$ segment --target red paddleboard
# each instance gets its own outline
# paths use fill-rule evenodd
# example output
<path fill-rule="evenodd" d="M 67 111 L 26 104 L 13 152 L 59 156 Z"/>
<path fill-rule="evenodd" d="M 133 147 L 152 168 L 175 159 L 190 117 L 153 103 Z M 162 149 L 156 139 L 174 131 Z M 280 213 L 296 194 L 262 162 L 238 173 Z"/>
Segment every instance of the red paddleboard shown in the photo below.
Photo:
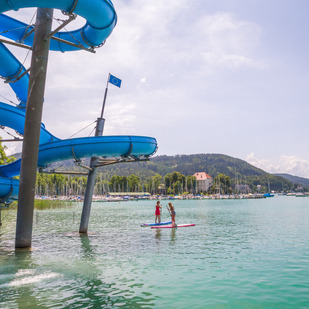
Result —
<path fill-rule="evenodd" d="M 184 227 L 188 227 L 195 226 L 195 224 L 180 224 L 182 225 L 177 225 L 175 226 L 169 225 L 155 226 L 151 226 L 152 229 L 157 228 L 175 228 Z"/>

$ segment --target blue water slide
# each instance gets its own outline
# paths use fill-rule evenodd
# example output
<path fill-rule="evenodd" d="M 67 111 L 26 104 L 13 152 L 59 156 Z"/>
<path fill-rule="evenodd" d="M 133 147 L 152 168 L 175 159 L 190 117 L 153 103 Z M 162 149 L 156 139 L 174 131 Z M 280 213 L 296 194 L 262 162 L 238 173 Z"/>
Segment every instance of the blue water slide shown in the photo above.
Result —
<path fill-rule="evenodd" d="M 54 36 L 69 42 L 88 48 L 100 47 L 111 33 L 117 22 L 117 17 L 116 12 L 110 0 L 92 0 L 91 3 L 87 0 L 15 0 L 0 0 L 0 13 L 12 10 L 16 11 L 22 8 L 37 7 L 56 8 L 68 14 L 73 13 L 85 18 L 86 22 L 84 26 L 79 29 L 73 31 L 57 32 Z M 32 27 L 26 24 L 3 14 L 0 14 L 0 34 L 14 41 L 22 43 L 32 47 L 33 37 Z M 0 42 L 0 75 L 8 81 L 12 81 L 25 72 L 25 69 L 12 53 Z M 27 99 L 27 94 L 29 78 L 28 73 L 14 83 L 8 83 L 16 94 L 20 102 L 20 107 L 25 107 Z M 66 52 L 65 51 L 79 50 L 80 48 L 51 39 L 50 50 Z"/>
<path fill-rule="evenodd" d="M 23 135 L 24 131 L 25 115 L 25 110 L 0 102 L 0 125 L 11 128 L 18 132 L 19 134 Z M 40 144 L 44 144 L 50 142 L 60 140 L 60 139 L 54 136 L 49 132 L 46 130 L 44 124 L 41 124 L 40 140 Z"/>
<path fill-rule="evenodd" d="M 55 142 L 48 143 L 41 145 L 39 149 L 38 164 L 39 167 L 45 167 L 51 163 L 64 160 L 71 159 L 79 160 L 85 157 L 99 156 L 108 157 L 117 157 L 119 158 L 128 156 L 137 158 L 142 157 L 148 157 L 156 151 L 157 145 L 156 139 L 154 138 L 142 136 L 98 136 L 96 137 L 88 137 L 63 140 L 59 140 Z M 11 177 L 19 175 L 21 161 L 20 159 L 10 164 L 0 166 L 0 176 L 5 177 Z"/>
<path fill-rule="evenodd" d="M 85 18 L 86 22 L 84 26 L 79 29 L 71 31 L 64 31 L 56 33 L 55 36 L 75 44 L 80 44 L 86 47 L 98 47 L 105 41 L 112 32 L 117 22 L 117 17 L 116 12 L 111 1 L 105 0 L 77 0 L 79 1 L 71 0 L 0 0 L 0 11 L 1 13 L 12 9 L 17 10 L 21 8 L 32 7 L 55 8 L 67 13 L 73 13 Z M 15 41 L 24 43 L 25 45 L 32 46 L 33 38 L 33 32 L 25 38 L 25 34 L 30 33 L 33 27 L 5 15 L 0 16 L 0 32 L 7 31 L 1 34 Z M 68 51 L 77 50 L 80 48 L 56 41 L 51 39 L 50 48 L 51 50 L 60 51 Z M 10 7 L 9 3 L 15 3 Z"/>
<path fill-rule="evenodd" d="M 0 43 L 0 74 L 7 82 L 12 81 L 23 74 L 26 71 L 23 65 L 19 61 L 4 45 L 5 44 Z M 27 99 L 27 95 L 29 80 L 29 75 L 27 74 L 18 80 L 9 84 L 15 93 L 17 97 L 20 102 L 20 107 L 25 107 Z M 0 25 L 1 23 L 3 21 L 0 21 Z"/>
<path fill-rule="evenodd" d="M 97 47 L 101 47 L 113 30 L 117 22 L 117 16 L 112 2 L 107 0 L 0 0 L 0 13 L 32 7 L 53 8 L 61 10 L 67 15 L 71 17 L 75 14 L 85 18 L 85 26 L 73 31 L 65 31 L 54 34 L 55 39 L 51 38 L 50 49 L 63 52 L 78 50 L 82 48 L 93 50 Z M 45 167 L 53 162 L 71 159 L 80 160 L 81 158 L 97 156 L 123 158 L 129 156 L 133 158 L 142 158 L 151 156 L 157 150 L 157 142 L 154 138 L 142 136 L 105 136 L 81 138 L 62 140 L 56 137 L 46 130 L 44 124 L 41 125 L 38 167 Z M 26 69 L 4 44 L 0 42 L 0 74 L 11 87 L 21 103 L 16 107 L 0 102 L 0 125 L 11 128 L 22 135 L 24 131 L 25 116 L 29 79 L 29 75 L 25 73 Z M 33 27 L 4 14 L 0 14 L 0 35 L 19 43 L 32 47 L 33 41 Z M 21 159 L 9 164 L 0 166 L 0 203 L 10 203 L 18 198 L 19 181 L 11 178 L 20 174 Z M 66 41 L 75 45 L 63 43 Z"/>
<path fill-rule="evenodd" d="M 18 199 L 18 193 L 19 185 L 19 181 L 15 179 L 7 178 L 0 177 L 0 198 L 2 203 L 8 204 Z"/>

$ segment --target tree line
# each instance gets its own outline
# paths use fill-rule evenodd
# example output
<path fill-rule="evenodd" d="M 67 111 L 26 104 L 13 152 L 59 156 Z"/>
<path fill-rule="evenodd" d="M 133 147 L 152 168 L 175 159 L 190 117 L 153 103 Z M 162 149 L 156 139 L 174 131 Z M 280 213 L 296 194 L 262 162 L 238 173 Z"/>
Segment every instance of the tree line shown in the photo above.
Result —
<path fill-rule="evenodd" d="M 269 191 L 268 185 L 260 185 L 260 182 L 256 179 L 250 181 L 242 179 L 233 180 L 228 176 L 221 173 L 214 178 L 212 184 L 207 192 L 199 192 L 195 176 L 186 176 L 178 172 L 173 172 L 163 176 L 157 174 L 146 179 L 142 179 L 137 175 L 133 174 L 126 176 L 114 175 L 110 177 L 102 173 L 97 174 L 94 190 L 94 194 L 99 195 L 105 195 L 110 193 L 125 192 L 146 192 L 154 195 L 163 194 L 173 195 L 190 194 L 213 194 L 217 193 L 224 194 L 230 194 L 235 193 L 237 194 L 255 192 L 253 193 L 264 193 Z M 59 174 L 50 174 L 38 173 L 36 184 L 36 194 L 42 196 L 84 196 L 87 182 L 87 177 L 83 176 L 70 176 Z M 246 181 L 246 183 L 239 184 L 239 181 Z"/>
<path fill-rule="evenodd" d="M 176 171 L 163 177 L 161 175 L 157 174 L 146 179 L 141 179 L 138 175 L 132 174 L 128 176 L 123 176 L 115 175 L 108 177 L 101 173 L 97 174 L 94 190 L 94 194 L 99 195 L 105 195 L 109 193 L 126 192 L 146 192 L 152 194 L 171 194 L 175 195 L 187 193 L 195 193 L 196 189 L 196 179 L 192 176 L 185 176 Z M 40 196 L 75 196 L 84 195 L 85 193 L 87 181 L 87 177 L 81 176 L 70 176 L 59 174 L 50 174 L 38 173 L 36 183 L 36 194 Z"/>

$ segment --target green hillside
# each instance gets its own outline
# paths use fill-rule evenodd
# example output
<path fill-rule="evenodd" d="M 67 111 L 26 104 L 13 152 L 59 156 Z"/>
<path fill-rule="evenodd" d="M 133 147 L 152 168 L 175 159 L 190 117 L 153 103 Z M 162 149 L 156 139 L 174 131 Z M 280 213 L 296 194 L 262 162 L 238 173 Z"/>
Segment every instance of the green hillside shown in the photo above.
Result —
<path fill-rule="evenodd" d="M 220 173 L 222 173 L 232 178 L 237 174 L 248 176 L 261 176 L 267 174 L 266 172 L 251 165 L 245 161 L 221 154 L 194 154 L 192 155 L 161 156 L 154 157 L 148 164 L 148 168 L 162 175 L 169 173 L 173 171 L 177 171 L 185 175 L 191 175 L 197 172 L 203 171 L 214 177 Z"/>
<path fill-rule="evenodd" d="M 291 174 L 279 173 L 274 174 L 274 175 L 282 177 L 292 182 L 292 183 L 299 184 L 307 188 L 309 188 L 309 179 L 297 176 L 289 175 Z"/>
<path fill-rule="evenodd" d="M 270 174 L 246 162 L 246 161 L 221 154 L 193 154 L 191 155 L 184 155 L 168 156 L 164 155 L 154 157 L 149 161 L 116 164 L 99 168 L 97 173 L 102 173 L 108 178 L 114 175 L 127 176 L 133 174 L 138 175 L 141 179 L 145 180 L 157 174 L 164 176 L 175 171 L 187 176 L 192 175 L 196 172 L 205 172 L 214 178 L 221 173 L 230 177 L 232 186 L 235 187 L 236 184 L 249 185 L 253 191 L 257 191 L 258 185 L 261 185 L 261 192 L 268 192 L 268 183 L 271 190 L 281 191 L 293 189 L 293 183 L 282 177 Z M 51 168 L 76 171 L 82 169 L 74 165 L 72 161 L 65 161 L 57 164 L 53 164 Z M 84 164 L 86 164 L 90 161 L 86 160 Z"/>

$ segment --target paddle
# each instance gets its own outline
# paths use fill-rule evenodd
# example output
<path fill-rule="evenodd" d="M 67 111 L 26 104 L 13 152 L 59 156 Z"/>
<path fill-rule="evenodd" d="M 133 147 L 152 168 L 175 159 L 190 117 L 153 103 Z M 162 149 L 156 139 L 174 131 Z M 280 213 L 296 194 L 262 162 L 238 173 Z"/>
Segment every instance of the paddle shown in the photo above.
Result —
<path fill-rule="evenodd" d="M 172 217 L 171 211 L 170 210 L 168 206 L 166 204 L 166 207 L 171 217 Z"/>

